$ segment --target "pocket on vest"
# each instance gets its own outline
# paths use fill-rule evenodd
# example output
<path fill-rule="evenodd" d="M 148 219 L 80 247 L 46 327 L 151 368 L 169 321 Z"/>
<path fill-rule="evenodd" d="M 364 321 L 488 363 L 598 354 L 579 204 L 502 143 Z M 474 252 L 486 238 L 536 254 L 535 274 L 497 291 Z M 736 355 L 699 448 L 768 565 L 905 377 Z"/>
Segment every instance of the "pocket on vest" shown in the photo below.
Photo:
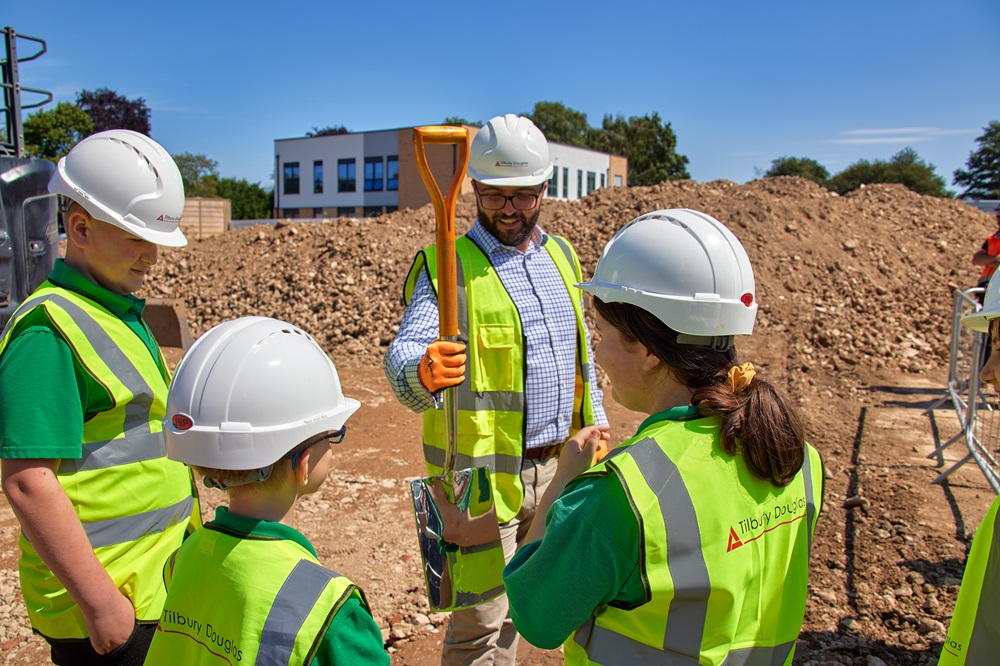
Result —
<path fill-rule="evenodd" d="M 475 344 L 475 356 L 474 360 L 476 371 L 472 388 L 476 392 L 497 391 L 514 391 L 514 352 L 516 343 L 516 329 L 513 325 L 488 324 L 478 326 Z"/>

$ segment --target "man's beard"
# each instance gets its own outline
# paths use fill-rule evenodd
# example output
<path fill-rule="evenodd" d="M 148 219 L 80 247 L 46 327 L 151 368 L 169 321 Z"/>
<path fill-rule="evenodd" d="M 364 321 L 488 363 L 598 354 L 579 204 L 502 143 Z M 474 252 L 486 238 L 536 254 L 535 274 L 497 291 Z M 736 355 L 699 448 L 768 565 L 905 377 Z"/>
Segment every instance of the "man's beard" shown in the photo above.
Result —
<path fill-rule="evenodd" d="M 502 210 L 487 211 L 480 207 L 477 202 L 478 218 L 485 229 L 503 245 L 514 247 L 520 246 L 529 238 L 536 226 L 540 211 L 540 205 L 530 217 L 525 217 L 525 212 L 517 209 L 512 217 L 521 221 L 521 225 L 513 230 L 499 230 L 493 219 L 505 216 Z"/>

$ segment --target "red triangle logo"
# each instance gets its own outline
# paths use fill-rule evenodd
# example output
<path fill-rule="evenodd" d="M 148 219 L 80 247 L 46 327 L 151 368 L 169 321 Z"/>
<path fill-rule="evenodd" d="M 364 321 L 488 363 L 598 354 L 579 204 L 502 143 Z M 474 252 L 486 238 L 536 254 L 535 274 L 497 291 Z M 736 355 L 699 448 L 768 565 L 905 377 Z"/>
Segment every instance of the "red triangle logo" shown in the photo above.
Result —
<path fill-rule="evenodd" d="M 155 218 L 159 221 L 164 221 L 163 215 L 162 214 L 157 218 Z"/>
<path fill-rule="evenodd" d="M 501 166 L 499 161 L 497 161 L 495 165 L 496 166 L 498 167 Z"/>
<path fill-rule="evenodd" d="M 731 526 L 728 545 L 727 552 L 729 552 L 743 545 L 743 542 L 739 538 L 735 532 L 735 531 Z"/>

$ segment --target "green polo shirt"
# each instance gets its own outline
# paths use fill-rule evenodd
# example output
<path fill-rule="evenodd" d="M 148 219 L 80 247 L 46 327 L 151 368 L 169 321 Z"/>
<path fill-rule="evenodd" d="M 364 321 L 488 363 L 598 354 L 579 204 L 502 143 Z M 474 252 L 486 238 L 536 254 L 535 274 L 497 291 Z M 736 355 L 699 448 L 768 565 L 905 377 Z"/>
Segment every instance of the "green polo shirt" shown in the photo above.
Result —
<path fill-rule="evenodd" d="M 592 616 L 595 609 L 613 601 L 624 606 L 642 604 L 645 598 L 640 561 L 640 528 L 625 490 L 616 474 L 584 477 L 571 481 L 546 515 L 546 532 L 542 540 L 523 545 L 505 567 L 503 576 L 512 620 L 519 633 L 531 644 L 544 649 L 554 649 Z M 697 407 L 681 406 L 651 415 L 639 427 L 637 433 L 658 421 L 697 418 Z"/>
<path fill-rule="evenodd" d="M 84 370 L 68 344 L 42 308 L 36 308 L 19 321 L 0 360 L 0 458 L 72 459 L 82 457 L 83 426 L 86 420 L 113 406 L 109 392 Z M 152 334 L 142 318 L 145 301 L 132 295 L 118 295 L 92 282 L 62 260 L 57 259 L 48 280 L 57 286 L 86 296 L 118 317 L 143 341 L 165 376 L 167 372 L 162 356 Z"/>
<path fill-rule="evenodd" d="M 384 649 L 381 631 L 374 619 L 357 598 L 349 597 L 333 619 L 310 666 L 330 666 L 334 664 L 348 666 L 388 665 L 391 659 Z M 231 514 L 225 506 L 216 508 L 215 519 L 205 526 L 215 526 L 229 535 L 249 539 L 258 538 L 292 540 L 307 550 L 315 557 L 316 551 L 306 537 L 296 530 L 280 523 Z M 213 572 L 205 571 L 204 576 L 212 576 Z"/>

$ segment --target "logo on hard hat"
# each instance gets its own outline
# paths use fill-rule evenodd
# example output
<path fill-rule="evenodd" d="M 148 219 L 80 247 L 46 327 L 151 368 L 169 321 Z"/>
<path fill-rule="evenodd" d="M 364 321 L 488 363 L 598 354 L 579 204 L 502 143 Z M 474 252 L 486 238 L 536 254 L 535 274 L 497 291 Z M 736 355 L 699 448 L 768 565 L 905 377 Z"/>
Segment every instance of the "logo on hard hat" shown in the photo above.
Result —
<path fill-rule="evenodd" d="M 743 304 L 748 307 L 752 306 L 754 301 L 754 297 L 752 293 L 746 293 L 739 298 Z"/>
<path fill-rule="evenodd" d="M 188 415 L 183 413 L 176 413 L 171 419 L 171 423 L 175 429 L 182 431 L 186 431 L 193 427 L 194 423 L 192 418 Z"/>
<path fill-rule="evenodd" d="M 156 218 L 158 222 L 159 221 L 175 222 L 179 222 L 181 218 L 177 216 L 172 216 L 168 214 L 162 214 Z"/>
<path fill-rule="evenodd" d="M 501 167 L 510 167 L 515 168 L 520 167 L 524 167 L 528 165 L 528 161 L 521 161 L 515 162 L 504 160 L 498 160 L 494 166 Z"/>

